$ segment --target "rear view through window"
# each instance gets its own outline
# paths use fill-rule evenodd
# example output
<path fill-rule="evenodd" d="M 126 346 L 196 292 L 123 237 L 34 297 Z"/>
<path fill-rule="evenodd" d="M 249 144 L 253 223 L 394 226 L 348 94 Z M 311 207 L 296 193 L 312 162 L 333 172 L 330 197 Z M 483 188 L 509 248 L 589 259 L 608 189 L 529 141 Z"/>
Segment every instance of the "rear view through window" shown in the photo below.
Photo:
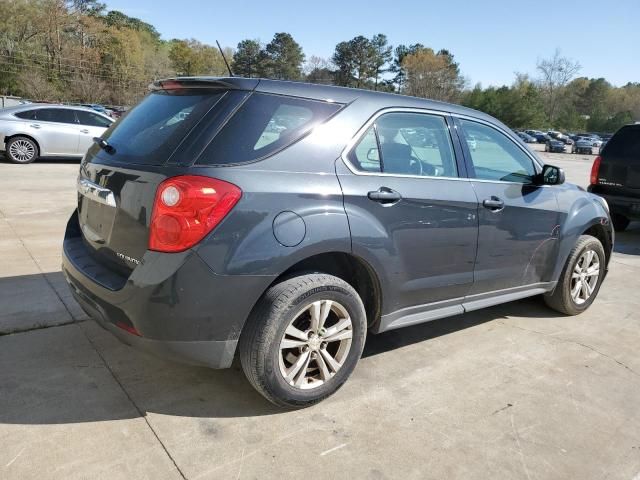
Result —
<path fill-rule="evenodd" d="M 263 158 L 289 145 L 299 139 L 314 127 L 327 119 L 341 108 L 340 104 L 284 96 L 259 93 L 253 93 L 209 144 L 198 163 L 208 165 L 221 165 L 248 162 Z"/>
<path fill-rule="evenodd" d="M 162 90 L 151 93 L 112 128 L 106 131 L 103 137 L 115 150 L 114 159 L 120 162 L 136 164 L 161 165 L 167 161 L 180 143 L 189 132 L 217 101 L 226 93 L 220 90 L 202 89 L 176 89 L 174 90 Z"/>

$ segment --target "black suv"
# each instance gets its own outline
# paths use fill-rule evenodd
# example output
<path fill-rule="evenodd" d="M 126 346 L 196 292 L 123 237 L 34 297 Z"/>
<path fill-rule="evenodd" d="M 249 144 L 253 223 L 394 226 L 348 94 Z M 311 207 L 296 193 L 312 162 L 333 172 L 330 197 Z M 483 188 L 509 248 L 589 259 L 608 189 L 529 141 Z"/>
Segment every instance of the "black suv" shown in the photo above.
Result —
<path fill-rule="evenodd" d="M 640 220 L 640 124 L 631 124 L 623 127 L 615 133 L 602 149 L 600 156 L 596 157 L 592 167 L 589 191 L 605 198 L 610 206 L 612 220 L 616 230 L 622 231 L 627 228 L 631 220 Z"/>
<path fill-rule="evenodd" d="M 63 271 L 76 299 L 88 314 L 127 344 L 173 359 L 218 368 L 230 367 L 236 353 L 251 384 L 268 399 L 281 406 L 300 407 L 317 402 L 335 392 L 351 374 L 362 352 L 367 332 L 377 333 L 540 294 L 550 306 L 566 314 L 579 314 L 593 302 L 605 276 L 614 238 L 605 201 L 567 183 L 561 169 L 543 164 L 507 127 L 487 115 L 463 107 L 392 94 L 279 81 L 235 78 L 184 78 L 157 82 L 146 98 L 96 140 L 82 162 L 78 179 L 78 207 L 71 217 L 64 238 Z"/>

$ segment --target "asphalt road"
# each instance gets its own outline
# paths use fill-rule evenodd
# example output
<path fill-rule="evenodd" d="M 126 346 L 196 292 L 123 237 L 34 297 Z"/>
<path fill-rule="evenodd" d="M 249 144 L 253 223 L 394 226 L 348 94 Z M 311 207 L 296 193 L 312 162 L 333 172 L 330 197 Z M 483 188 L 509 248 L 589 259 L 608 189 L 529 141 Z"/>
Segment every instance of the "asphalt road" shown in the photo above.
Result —
<path fill-rule="evenodd" d="M 609 275 L 594 306 L 580 317 L 563 317 L 544 307 L 538 299 L 529 299 L 368 338 L 364 357 L 350 380 L 337 395 L 317 406 L 302 411 L 280 412 L 251 389 L 237 364 L 224 372 L 173 364 L 138 353 L 121 344 L 85 316 L 70 297 L 60 272 L 60 249 L 65 223 L 74 206 L 78 162 L 40 162 L 22 167 L 0 162 L 0 472 L 0 479 L 73 479 L 370 478 L 638 479 L 640 474 L 640 295 L 640 226 L 633 224 L 629 232 L 619 236 Z M 546 161 L 565 168 L 568 180 L 586 186 L 593 156 L 544 154 Z"/>

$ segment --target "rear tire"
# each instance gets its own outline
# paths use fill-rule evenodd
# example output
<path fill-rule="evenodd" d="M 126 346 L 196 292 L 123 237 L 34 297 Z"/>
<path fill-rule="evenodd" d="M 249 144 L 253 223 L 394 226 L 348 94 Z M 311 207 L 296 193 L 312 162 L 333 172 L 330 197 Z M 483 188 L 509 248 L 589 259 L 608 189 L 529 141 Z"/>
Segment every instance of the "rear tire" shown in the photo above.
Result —
<path fill-rule="evenodd" d="M 587 235 L 581 235 L 570 253 L 555 289 L 552 293 L 544 295 L 544 299 L 547 305 L 558 312 L 568 315 L 577 315 L 588 309 L 595 299 L 599 291 L 605 272 L 606 258 L 603 246 L 597 238 Z"/>
<path fill-rule="evenodd" d="M 38 158 L 39 154 L 39 148 L 35 141 L 25 136 L 17 136 L 10 139 L 6 144 L 6 156 L 11 162 L 21 164 L 27 164 L 32 162 Z"/>
<path fill-rule="evenodd" d="M 629 226 L 630 222 L 630 220 L 624 216 L 619 214 L 612 214 L 612 221 L 615 231 L 624 231 Z"/>
<path fill-rule="evenodd" d="M 243 370 L 252 386 L 267 399 L 278 406 L 290 408 L 303 408 L 317 403 L 335 393 L 346 381 L 356 366 L 364 347 L 367 325 L 364 306 L 358 294 L 348 283 L 337 277 L 325 274 L 315 273 L 297 276 L 276 284 L 265 293 L 252 312 L 244 328 L 239 341 L 239 354 Z"/>

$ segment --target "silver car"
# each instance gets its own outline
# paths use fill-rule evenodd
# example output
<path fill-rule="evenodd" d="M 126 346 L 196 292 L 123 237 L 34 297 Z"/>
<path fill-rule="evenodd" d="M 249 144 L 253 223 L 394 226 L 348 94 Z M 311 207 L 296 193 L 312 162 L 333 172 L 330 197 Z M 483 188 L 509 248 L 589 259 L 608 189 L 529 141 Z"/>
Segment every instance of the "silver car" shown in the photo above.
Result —
<path fill-rule="evenodd" d="M 0 151 L 4 151 L 9 160 L 16 163 L 29 163 L 40 157 L 82 157 L 91 145 L 94 137 L 100 137 L 105 130 L 115 121 L 111 118 L 89 108 L 46 104 L 29 104 L 0 110 Z"/>

